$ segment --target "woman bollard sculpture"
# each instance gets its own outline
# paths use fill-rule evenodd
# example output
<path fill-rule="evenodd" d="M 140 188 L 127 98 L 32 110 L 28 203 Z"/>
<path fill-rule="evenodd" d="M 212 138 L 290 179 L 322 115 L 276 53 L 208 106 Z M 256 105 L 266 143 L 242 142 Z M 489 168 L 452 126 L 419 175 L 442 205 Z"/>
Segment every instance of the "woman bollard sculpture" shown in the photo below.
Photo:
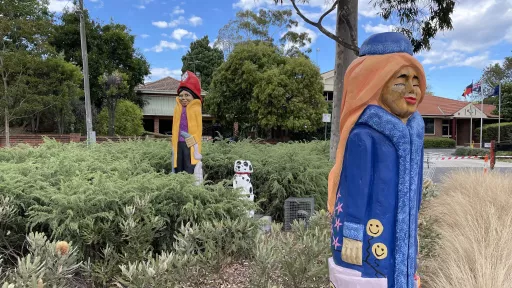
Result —
<path fill-rule="evenodd" d="M 196 158 L 198 154 L 201 155 L 202 131 L 202 110 L 201 85 L 199 79 L 191 71 L 186 71 L 183 75 L 177 91 L 179 96 L 176 99 L 177 103 L 174 112 L 174 119 L 172 127 L 172 137 L 173 165 L 175 173 L 185 172 L 202 176 L 202 171 L 199 173 L 202 169 L 200 159 Z"/>
<path fill-rule="evenodd" d="M 335 165 L 329 176 L 328 207 L 332 215 L 332 256 L 329 260 L 329 268 L 331 287 L 342 288 L 414 288 L 419 286 L 419 278 L 416 273 L 418 246 L 417 231 L 422 185 L 424 121 L 416 110 L 423 99 L 426 88 L 426 79 L 422 65 L 414 58 L 412 45 L 404 35 L 394 32 L 374 34 L 361 45 L 360 56 L 348 68 L 344 80 L 345 85 L 340 116 L 341 126 Z"/>

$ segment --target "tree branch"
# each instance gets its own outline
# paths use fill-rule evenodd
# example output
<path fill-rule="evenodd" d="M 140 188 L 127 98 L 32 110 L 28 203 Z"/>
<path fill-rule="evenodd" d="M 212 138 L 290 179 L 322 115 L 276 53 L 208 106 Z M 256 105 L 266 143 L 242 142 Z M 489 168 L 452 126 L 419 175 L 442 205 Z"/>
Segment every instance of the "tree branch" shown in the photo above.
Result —
<path fill-rule="evenodd" d="M 17 119 L 25 118 L 27 117 L 36 115 L 36 114 L 41 112 L 55 105 L 53 104 L 51 104 L 31 114 L 29 114 L 22 116 L 10 117 L 9 120 L 10 121 Z"/>
<path fill-rule="evenodd" d="M 338 1 L 334 1 L 332 7 L 323 14 L 317 22 L 314 22 L 307 18 L 300 10 L 296 4 L 295 0 L 290 0 L 297 14 L 307 23 L 317 28 L 324 34 L 336 42 L 344 47 L 353 51 L 357 54 L 359 54 L 359 47 L 352 43 L 348 43 L 344 42 L 341 38 L 328 31 L 321 23 L 326 16 L 335 9 L 338 5 Z M 349 31 L 351 28 L 351 39 L 354 32 L 353 28 L 346 22 L 349 27 Z"/>

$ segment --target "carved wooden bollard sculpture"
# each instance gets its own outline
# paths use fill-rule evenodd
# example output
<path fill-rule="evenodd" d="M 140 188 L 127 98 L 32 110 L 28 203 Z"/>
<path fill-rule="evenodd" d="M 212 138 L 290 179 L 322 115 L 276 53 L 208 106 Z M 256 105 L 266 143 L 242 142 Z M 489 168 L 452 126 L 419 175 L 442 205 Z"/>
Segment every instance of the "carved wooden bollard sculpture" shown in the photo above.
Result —
<path fill-rule="evenodd" d="M 178 95 L 176 99 L 177 102 L 174 110 L 172 132 L 173 165 L 175 173 L 186 172 L 190 174 L 194 173 L 196 165 L 200 164 L 200 159 L 193 155 L 201 155 L 202 133 L 202 108 L 201 85 L 199 80 L 195 74 L 187 70 L 183 75 L 177 91 Z"/>
<path fill-rule="evenodd" d="M 329 260 L 329 268 L 331 287 L 388 288 L 415 288 L 418 284 L 417 268 L 418 240 L 417 235 L 419 210 L 421 201 L 423 158 L 424 121 L 416 109 L 423 99 L 426 88 L 426 79 L 422 65 L 414 58 L 412 45 L 404 35 L 394 32 L 374 34 L 361 45 L 360 56 L 348 67 L 344 80 L 344 92 L 340 115 L 341 127 L 335 165 L 329 176 L 328 207 L 332 215 L 332 256 Z"/>
<path fill-rule="evenodd" d="M 234 171 L 235 173 L 233 181 L 233 189 L 242 188 L 241 195 L 242 193 L 242 199 L 254 202 L 254 193 L 253 188 L 250 177 L 253 172 L 253 167 L 250 161 L 246 160 L 237 160 L 234 164 Z M 254 211 L 249 211 L 249 216 L 252 217 L 254 216 Z"/>

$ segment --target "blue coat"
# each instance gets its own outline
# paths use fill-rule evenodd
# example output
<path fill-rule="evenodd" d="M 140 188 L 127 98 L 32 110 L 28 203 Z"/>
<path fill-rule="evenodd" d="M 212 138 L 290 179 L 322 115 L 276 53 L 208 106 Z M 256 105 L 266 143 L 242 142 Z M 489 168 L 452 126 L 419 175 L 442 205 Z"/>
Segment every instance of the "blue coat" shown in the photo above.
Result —
<path fill-rule="evenodd" d="M 360 271 L 364 278 L 384 277 L 388 279 L 388 288 L 414 288 L 414 277 L 417 267 L 416 259 L 418 250 L 417 243 L 418 216 L 421 200 L 422 185 L 424 121 L 417 111 L 410 117 L 406 125 L 402 121 L 379 106 L 369 105 L 363 112 L 349 134 L 344 155 L 344 160 L 336 198 L 332 228 L 332 249 L 334 262 L 340 266 Z M 343 237 L 361 241 L 363 245 L 362 266 L 347 263 L 342 260 L 341 255 Z M 387 256 L 383 257 L 385 248 L 387 248 Z"/>

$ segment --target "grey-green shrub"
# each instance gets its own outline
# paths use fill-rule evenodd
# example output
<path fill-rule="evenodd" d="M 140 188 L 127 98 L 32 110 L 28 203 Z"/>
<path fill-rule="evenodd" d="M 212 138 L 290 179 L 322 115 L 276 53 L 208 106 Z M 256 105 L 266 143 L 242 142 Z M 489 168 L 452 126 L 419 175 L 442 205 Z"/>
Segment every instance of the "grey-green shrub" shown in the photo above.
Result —
<path fill-rule="evenodd" d="M 251 286 L 260 288 L 273 287 L 305 288 L 308 287 L 326 287 L 329 282 L 327 260 L 331 255 L 330 245 L 331 227 L 330 217 L 328 213 L 324 211 L 320 211 L 311 218 L 307 228 L 304 221 L 295 221 L 292 225 L 292 232 L 283 232 L 280 224 L 273 224 L 271 233 L 265 235 L 261 235 L 257 243 L 251 278 Z"/>
<path fill-rule="evenodd" d="M 314 197 L 317 210 L 325 209 L 327 201 L 327 177 L 333 165 L 329 160 L 329 142 L 323 141 L 281 143 L 273 145 L 244 140 L 236 143 L 230 143 L 223 141 L 212 143 L 204 143 L 204 150 L 203 166 L 208 179 L 215 182 L 225 179 L 232 179 L 234 173 L 233 168 L 235 160 L 250 160 L 254 169 L 251 179 L 256 196 L 256 201 L 260 201 L 259 205 L 265 215 L 270 215 L 275 220 L 282 220 L 284 201 L 289 197 Z"/>

